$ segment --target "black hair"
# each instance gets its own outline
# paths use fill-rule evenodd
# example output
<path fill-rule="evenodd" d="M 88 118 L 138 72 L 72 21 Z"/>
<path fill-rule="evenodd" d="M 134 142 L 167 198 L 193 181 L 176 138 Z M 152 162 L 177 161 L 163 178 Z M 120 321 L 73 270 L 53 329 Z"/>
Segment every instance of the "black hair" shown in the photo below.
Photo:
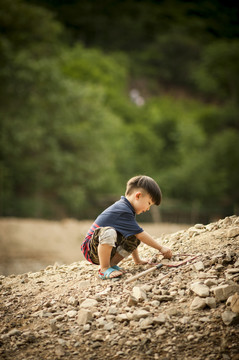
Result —
<path fill-rule="evenodd" d="M 126 188 L 126 195 L 130 195 L 134 189 L 139 189 L 141 188 L 145 190 L 151 197 L 155 205 L 159 205 L 161 202 L 162 198 L 162 194 L 160 189 L 157 183 L 151 177 L 143 175 L 138 175 L 128 180 Z"/>

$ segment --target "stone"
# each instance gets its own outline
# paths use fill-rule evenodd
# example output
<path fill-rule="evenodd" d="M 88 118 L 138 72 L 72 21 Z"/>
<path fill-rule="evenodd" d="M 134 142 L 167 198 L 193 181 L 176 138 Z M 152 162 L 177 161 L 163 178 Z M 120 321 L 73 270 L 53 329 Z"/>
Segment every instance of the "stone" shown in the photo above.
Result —
<path fill-rule="evenodd" d="M 68 304 L 73 306 L 77 306 L 79 303 L 78 299 L 74 298 L 76 297 L 71 296 L 68 300 Z"/>
<path fill-rule="evenodd" d="M 133 288 L 132 295 L 136 300 L 140 302 L 146 300 L 147 296 L 146 297 L 146 293 L 141 287 L 135 286 Z"/>
<path fill-rule="evenodd" d="M 235 313 L 239 313 L 239 294 L 237 293 L 235 293 L 231 298 L 231 311 Z"/>
<path fill-rule="evenodd" d="M 191 290 L 196 294 L 201 297 L 208 297 L 209 295 L 209 287 L 204 284 L 200 283 L 201 282 L 197 282 L 192 284 L 191 285 Z"/>
<path fill-rule="evenodd" d="M 149 318 L 144 319 L 141 321 L 140 322 L 140 328 L 143 330 L 145 330 L 151 327 L 153 326 L 151 325 L 155 322 L 154 321 L 152 317 L 147 317 Z"/>
<path fill-rule="evenodd" d="M 195 270 L 198 271 L 203 271 L 204 269 L 204 265 L 202 261 L 199 261 L 195 263 L 194 266 Z"/>
<path fill-rule="evenodd" d="M 227 310 L 222 313 L 222 319 L 225 325 L 229 325 L 234 324 L 239 322 L 239 314 L 237 314 L 229 310 Z"/>
<path fill-rule="evenodd" d="M 78 311 L 78 316 L 77 321 L 79 325 L 84 325 L 91 321 L 93 317 L 91 311 L 90 311 L 86 309 L 82 309 Z"/>
<path fill-rule="evenodd" d="M 85 300 L 80 304 L 80 308 L 92 308 L 98 305 L 98 301 L 94 299 L 90 299 L 90 298 Z"/>
<path fill-rule="evenodd" d="M 159 314 L 157 315 L 159 316 L 154 317 L 154 322 L 157 324 L 164 324 L 167 320 L 167 318 L 165 314 L 161 313 Z"/>
<path fill-rule="evenodd" d="M 227 233 L 227 237 L 229 238 L 238 236 L 239 234 L 239 227 L 234 227 L 230 229 L 229 229 Z"/>
<path fill-rule="evenodd" d="M 216 286 L 218 283 L 216 279 L 208 279 L 204 281 L 204 284 L 209 287 L 214 286 Z"/>
<path fill-rule="evenodd" d="M 15 329 L 11 329 L 7 334 L 8 337 L 14 336 L 18 336 L 21 335 L 21 331 L 17 330 L 19 329 L 13 328 Z"/>
<path fill-rule="evenodd" d="M 117 315 L 118 314 L 118 310 L 116 306 L 111 306 L 108 311 L 108 314 L 113 315 Z"/>
<path fill-rule="evenodd" d="M 71 310 L 67 312 L 67 316 L 70 318 L 73 318 L 77 315 L 77 311 L 75 310 Z"/>
<path fill-rule="evenodd" d="M 126 314 L 119 314 L 118 316 L 117 314 L 116 320 L 120 322 L 125 322 L 123 321 L 131 320 L 129 316 Z M 132 317 L 133 319 L 133 316 Z"/>
<path fill-rule="evenodd" d="M 148 311 L 141 309 L 137 310 L 136 309 L 133 313 L 133 320 L 139 320 L 139 319 L 148 317 L 151 314 Z"/>
<path fill-rule="evenodd" d="M 130 295 L 128 299 L 127 304 L 129 306 L 136 306 L 138 302 L 136 298 L 131 295 Z"/>
<path fill-rule="evenodd" d="M 213 289 L 214 295 L 217 301 L 221 301 L 221 302 L 226 300 L 232 295 L 236 292 L 239 292 L 239 285 L 235 284 L 227 284 L 219 286 Z"/>
<path fill-rule="evenodd" d="M 165 334 L 166 333 L 166 329 L 160 329 L 156 331 L 156 335 L 157 337 Z"/>
<path fill-rule="evenodd" d="M 205 300 L 206 301 L 206 305 L 212 309 L 212 308 L 216 308 L 217 304 L 216 306 L 216 301 L 214 297 L 206 297 Z"/>
<path fill-rule="evenodd" d="M 190 308 L 193 310 L 200 310 L 205 308 L 206 306 L 206 300 L 203 298 L 199 297 L 195 297 L 191 304 Z"/>

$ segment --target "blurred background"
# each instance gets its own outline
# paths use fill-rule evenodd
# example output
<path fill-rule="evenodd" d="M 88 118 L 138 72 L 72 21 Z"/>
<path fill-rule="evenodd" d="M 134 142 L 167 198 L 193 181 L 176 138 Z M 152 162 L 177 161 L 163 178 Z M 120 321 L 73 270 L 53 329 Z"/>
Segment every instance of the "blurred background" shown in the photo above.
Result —
<path fill-rule="evenodd" d="M 145 222 L 167 222 L 180 224 L 207 223 L 232 214 L 239 214 L 239 14 L 237 2 L 220 0 L 191 1 L 169 0 L 162 1 L 144 0 L 0 0 L 0 207 L 0 218 L 20 218 L 43 219 L 55 221 L 67 218 L 82 220 L 93 219 L 107 206 L 124 194 L 126 181 L 134 175 L 145 174 L 154 178 L 162 188 L 163 204 L 138 220 Z"/>

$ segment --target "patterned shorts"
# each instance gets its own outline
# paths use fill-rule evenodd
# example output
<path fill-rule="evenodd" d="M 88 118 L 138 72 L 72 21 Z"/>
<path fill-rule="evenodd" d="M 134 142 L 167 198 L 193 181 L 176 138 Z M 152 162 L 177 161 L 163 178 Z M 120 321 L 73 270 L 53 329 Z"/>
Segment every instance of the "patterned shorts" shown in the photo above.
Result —
<path fill-rule="evenodd" d="M 100 239 L 104 239 L 105 234 L 107 238 L 107 232 L 109 229 L 114 231 L 115 235 L 115 240 L 112 240 L 112 246 L 114 242 L 114 245 L 111 254 L 111 259 L 116 253 L 116 252 L 120 254 L 121 256 L 125 258 L 131 254 L 139 245 L 140 244 L 140 240 L 139 240 L 133 235 L 126 238 L 122 236 L 123 235 L 118 232 L 116 232 L 113 228 L 109 227 L 100 227 L 95 230 L 92 236 L 90 243 L 90 248 L 89 255 L 91 259 L 94 264 L 99 264 L 98 250 L 98 246 L 100 242 Z M 103 242 L 108 244 L 108 241 Z"/>

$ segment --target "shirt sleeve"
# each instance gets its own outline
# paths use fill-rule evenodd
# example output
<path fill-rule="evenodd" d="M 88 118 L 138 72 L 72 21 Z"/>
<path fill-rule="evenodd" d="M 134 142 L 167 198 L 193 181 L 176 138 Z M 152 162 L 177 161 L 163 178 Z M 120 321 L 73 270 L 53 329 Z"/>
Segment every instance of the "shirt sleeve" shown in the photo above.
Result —
<path fill-rule="evenodd" d="M 129 213 L 122 213 L 120 215 L 115 223 L 114 228 L 119 232 L 125 237 L 127 238 L 127 237 L 141 233 L 143 230 L 138 224 L 134 216 L 133 215 L 129 216 Z"/>

